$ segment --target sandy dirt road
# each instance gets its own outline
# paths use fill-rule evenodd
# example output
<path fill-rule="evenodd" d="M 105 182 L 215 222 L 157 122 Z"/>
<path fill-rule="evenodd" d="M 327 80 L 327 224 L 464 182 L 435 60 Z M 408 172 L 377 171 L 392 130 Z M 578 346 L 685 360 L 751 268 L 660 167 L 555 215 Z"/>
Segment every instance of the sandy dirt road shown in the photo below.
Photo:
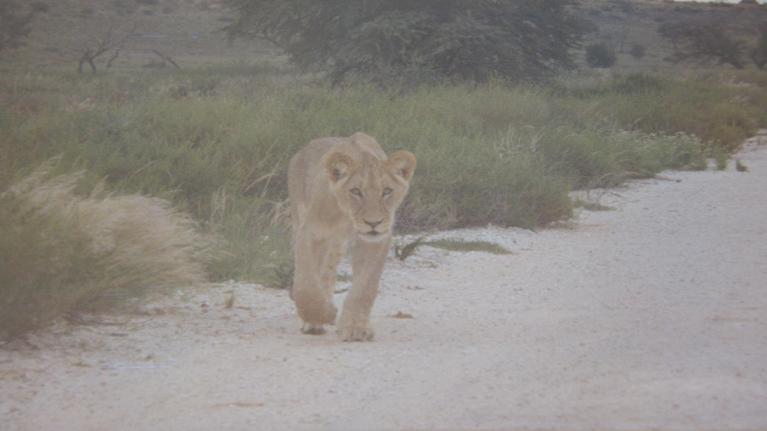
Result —
<path fill-rule="evenodd" d="M 448 237 L 489 239 L 507 246 L 514 254 L 459 253 L 424 247 L 405 263 L 389 260 L 373 319 L 378 338 L 372 343 L 340 343 L 333 335 L 303 336 L 286 293 L 256 286 L 230 283 L 149 306 L 146 315 L 121 316 L 78 327 L 63 325 L 30 338 L 28 344 L 0 349 L 0 430 L 127 430 L 396 429 L 582 429 L 767 430 L 767 148 L 742 152 L 740 157 L 751 172 L 665 172 L 665 179 L 645 180 L 605 194 L 600 202 L 616 208 L 612 211 L 582 212 L 572 227 L 534 233 L 520 230 L 486 229 L 441 233 Z M 231 294 L 235 299 L 233 308 L 223 306 Z M 413 318 L 392 318 L 400 311 Z"/>

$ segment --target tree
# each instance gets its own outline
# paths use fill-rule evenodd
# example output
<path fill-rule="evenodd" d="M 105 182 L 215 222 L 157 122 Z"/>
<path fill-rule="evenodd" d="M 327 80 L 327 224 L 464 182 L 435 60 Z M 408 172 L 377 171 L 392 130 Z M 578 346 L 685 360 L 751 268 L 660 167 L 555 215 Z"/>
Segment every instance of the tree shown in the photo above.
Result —
<path fill-rule="evenodd" d="M 114 61 L 118 58 L 123 47 L 128 38 L 134 33 L 137 25 L 133 24 L 130 30 L 118 36 L 113 28 L 109 28 L 102 36 L 96 37 L 82 49 L 78 62 L 78 72 L 83 74 L 85 64 L 89 65 L 92 73 L 96 74 L 97 70 L 96 60 L 112 50 L 112 54 L 106 63 L 106 68 L 110 69 Z"/>
<path fill-rule="evenodd" d="M 760 29 L 760 37 L 758 42 L 756 46 L 751 51 L 750 56 L 754 64 L 760 69 L 765 69 L 767 66 L 767 25 L 763 25 Z"/>
<path fill-rule="evenodd" d="M 507 0 L 367 0 L 351 2 L 344 0 L 228 0 L 228 4 L 236 11 L 237 19 L 225 28 L 230 38 L 245 37 L 266 39 L 284 50 L 295 64 L 306 70 L 326 70 L 335 83 L 354 75 L 383 79 L 402 76 L 414 72 L 432 77 L 482 81 L 494 76 L 518 80 L 545 79 L 561 69 L 575 67 L 569 50 L 580 45 L 583 36 L 592 29 L 591 24 L 571 14 L 572 0 L 541 0 L 530 2 Z"/>
<path fill-rule="evenodd" d="M 22 45 L 23 39 L 28 36 L 30 30 L 29 26 L 34 16 L 34 11 L 30 10 L 25 12 L 21 11 L 21 8 L 17 2 L 13 0 L 0 0 L 0 51 L 10 48 L 16 48 Z"/>
<path fill-rule="evenodd" d="M 683 21 L 685 22 L 669 22 L 662 24 L 659 28 L 659 34 L 673 43 L 674 53 L 669 59 L 673 62 L 682 62 L 687 60 L 706 62 L 713 61 L 719 64 L 727 64 L 741 70 L 746 66 L 743 57 L 745 46 L 742 42 L 730 34 L 721 24 L 708 22 Z"/>

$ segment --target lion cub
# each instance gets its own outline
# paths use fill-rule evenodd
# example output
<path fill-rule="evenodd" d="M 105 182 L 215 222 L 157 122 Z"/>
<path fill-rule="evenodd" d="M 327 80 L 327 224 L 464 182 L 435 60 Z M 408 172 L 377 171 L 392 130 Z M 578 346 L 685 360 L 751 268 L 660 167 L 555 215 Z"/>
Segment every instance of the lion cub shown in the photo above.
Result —
<path fill-rule="evenodd" d="M 390 246 L 395 212 L 405 197 L 416 166 L 416 157 L 408 151 L 397 151 L 388 157 L 373 138 L 363 133 L 356 133 L 349 138 L 323 138 L 314 140 L 292 157 L 289 165 L 288 180 L 292 225 L 295 272 L 291 295 L 303 324 L 302 331 L 309 334 L 324 334 L 323 325 L 335 323 L 337 309 L 333 303 L 337 267 L 349 244 L 351 248 L 353 276 L 352 287 L 347 295 L 337 327 L 340 338 L 345 341 L 367 341 L 373 339 L 374 333 L 370 326 L 369 318 L 379 285 L 379 281 Z"/>

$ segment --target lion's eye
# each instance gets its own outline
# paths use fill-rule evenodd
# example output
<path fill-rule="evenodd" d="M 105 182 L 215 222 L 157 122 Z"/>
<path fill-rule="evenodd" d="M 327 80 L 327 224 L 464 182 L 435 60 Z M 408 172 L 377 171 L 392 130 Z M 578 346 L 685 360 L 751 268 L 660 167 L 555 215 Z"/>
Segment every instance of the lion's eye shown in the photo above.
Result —
<path fill-rule="evenodd" d="M 350 191 L 351 194 L 358 197 L 362 197 L 362 193 L 360 189 L 358 188 L 352 188 Z"/>
<path fill-rule="evenodd" d="M 387 187 L 383 189 L 383 195 L 384 197 L 389 195 L 394 191 L 391 188 Z"/>

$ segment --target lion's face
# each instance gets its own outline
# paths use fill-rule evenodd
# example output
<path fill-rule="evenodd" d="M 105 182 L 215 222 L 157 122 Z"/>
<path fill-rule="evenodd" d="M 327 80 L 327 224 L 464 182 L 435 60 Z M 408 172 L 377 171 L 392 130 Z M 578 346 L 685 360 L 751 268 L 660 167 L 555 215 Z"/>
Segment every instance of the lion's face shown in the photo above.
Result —
<path fill-rule="evenodd" d="M 405 196 L 416 165 L 415 155 L 406 151 L 399 151 L 392 154 L 388 160 L 383 161 L 371 156 L 364 156 L 362 160 L 358 161 L 341 152 L 330 153 L 325 160 L 325 166 L 332 191 L 341 210 L 348 215 L 359 238 L 368 241 L 378 241 L 389 237 L 394 223 L 395 211 L 402 202 Z"/>

